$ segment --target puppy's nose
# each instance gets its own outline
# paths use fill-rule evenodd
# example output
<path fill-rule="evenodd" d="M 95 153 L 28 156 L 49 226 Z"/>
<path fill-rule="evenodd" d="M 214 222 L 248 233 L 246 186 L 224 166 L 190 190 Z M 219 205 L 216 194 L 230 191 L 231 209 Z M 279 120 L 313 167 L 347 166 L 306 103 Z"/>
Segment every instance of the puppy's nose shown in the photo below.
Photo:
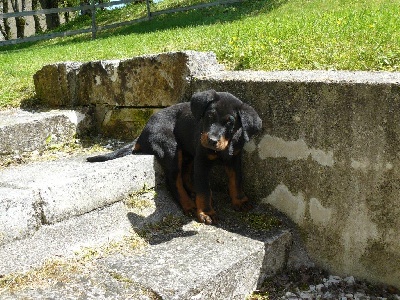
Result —
<path fill-rule="evenodd" d="M 211 145 L 216 146 L 219 140 L 220 139 L 216 136 L 209 135 L 208 138 L 208 143 Z"/>

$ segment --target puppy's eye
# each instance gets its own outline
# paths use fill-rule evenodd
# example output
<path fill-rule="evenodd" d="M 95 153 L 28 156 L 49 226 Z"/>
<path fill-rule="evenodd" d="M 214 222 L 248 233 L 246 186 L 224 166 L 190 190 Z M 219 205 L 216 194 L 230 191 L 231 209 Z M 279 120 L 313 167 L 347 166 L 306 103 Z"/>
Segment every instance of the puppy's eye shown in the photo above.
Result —
<path fill-rule="evenodd" d="M 226 123 L 231 125 L 235 123 L 235 117 L 231 115 L 230 115 L 226 117 Z"/>

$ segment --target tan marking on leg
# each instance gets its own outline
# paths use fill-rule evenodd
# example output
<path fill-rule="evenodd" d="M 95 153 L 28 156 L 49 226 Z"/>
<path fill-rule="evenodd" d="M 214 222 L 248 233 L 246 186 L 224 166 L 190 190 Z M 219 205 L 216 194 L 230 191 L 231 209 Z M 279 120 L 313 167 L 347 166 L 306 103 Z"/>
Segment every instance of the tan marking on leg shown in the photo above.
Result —
<path fill-rule="evenodd" d="M 228 176 L 229 182 L 229 193 L 232 203 L 233 206 L 235 210 L 246 211 L 251 209 L 252 207 L 247 197 L 244 193 L 241 186 L 238 184 L 235 170 L 229 167 L 225 167 L 226 172 Z"/>
<path fill-rule="evenodd" d="M 141 147 L 139 143 L 136 142 L 132 150 L 132 152 L 140 152 L 141 151 Z"/>
<path fill-rule="evenodd" d="M 217 223 L 217 219 L 216 214 L 214 210 L 211 205 L 212 199 L 211 195 L 209 200 L 203 195 L 196 194 L 196 198 L 197 216 L 198 220 L 200 223 L 204 223 L 208 225 Z"/>
<path fill-rule="evenodd" d="M 176 186 L 179 198 L 179 201 L 185 214 L 190 215 L 194 214 L 196 207 L 194 202 L 188 195 L 183 183 L 182 174 L 182 151 L 178 149 L 178 173 L 176 181 Z"/>

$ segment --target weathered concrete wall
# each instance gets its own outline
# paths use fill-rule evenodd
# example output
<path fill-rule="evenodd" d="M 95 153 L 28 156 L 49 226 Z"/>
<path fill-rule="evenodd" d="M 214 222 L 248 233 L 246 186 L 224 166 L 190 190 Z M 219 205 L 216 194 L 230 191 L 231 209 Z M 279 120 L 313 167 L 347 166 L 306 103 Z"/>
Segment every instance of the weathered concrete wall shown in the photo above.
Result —
<path fill-rule="evenodd" d="M 109 136 L 127 139 L 137 135 L 137 128 L 142 128 L 150 115 L 154 112 L 154 108 L 165 107 L 182 101 L 190 96 L 190 84 L 194 76 L 203 76 L 212 72 L 222 71 L 223 66 L 217 63 L 215 53 L 187 52 L 166 53 L 145 56 L 122 60 L 97 61 L 84 63 L 70 62 L 59 63 L 45 66 L 34 75 L 35 90 L 38 98 L 51 107 L 95 106 L 95 117 L 97 130 Z M 139 108 L 140 112 L 132 114 L 132 110 Z"/>
<path fill-rule="evenodd" d="M 248 144 L 245 162 L 247 189 L 256 200 L 269 203 L 287 214 L 302 230 L 309 254 L 321 265 L 336 273 L 354 275 L 374 281 L 400 286 L 400 104 L 400 73 L 327 72 L 224 72 L 195 81 L 195 90 L 213 88 L 231 92 L 255 107 L 263 121 L 263 132 L 254 140 Z"/>
<path fill-rule="evenodd" d="M 107 128 L 103 123 L 105 119 L 116 120 L 119 133 L 124 117 L 113 117 L 114 111 L 108 108 L 117 105 L 164 106 L 184 100 L 194 91 L 212 88 L 222 91 L 229 91 L 255 107 L 263 121 L 263 132 L 246 146 L 245 161 L 245 177 L 248 194 L 256 200 L 269 203 L 285 213 L 301 228 L 308 251 L 317 263 L 340 275 L 347 274 L 400 287 L 400 77 L 400 73 L 333 72 L 226 72 L 221 69 L 212 54 L 201 55 L 190 52 L 190 54 L 161 54 L 167 62 L 169 55 L 174 64 L 165 63 L 160 65 L 178 65 L 174 72 L 183 72 L 180 76 L 174 75 L 166 78 L 179 78 L 181 84 L 170 84 L 167 79 L 165 98 L 156 96 L 145 79 L 141 84 L 131 83 L 135 90 L 129 90 L 128 85 L 112 85 L 113 79 L 118 73 L 119 82 L 127 82 L 139 72 L 141 64 L 130 63 L 133 69 L 122 72 L 108 71 L 109 64 L 102 62 L 86 64 L 86 69 L 92 70 L 94 64 L 102 71 L 87 71 L 90 76 L 84 89 L 81 81 L 74 79 L 78 72 L 68 73 L 55 83 L 57 95 L 73 90 L 61 101 L 61 105 L 86 104 L 96 105 L 97 119 L 101 124 L 100 129 Z M 35 78 L 36 87 L 39 97 L 44 83 L 51 83 Z M 177 63 L 176 55 L 185 57 L 186 65 Z M 55 70 L 66 69 L 61 65 L 46 67 L 58 74 Z M 128 96 L 134 93 L 140 95 L 142 85 L 145 96 Z M 162 67 L 156 68 L 149 64 L 149 68 L 161 73 Z M 147 101 L 154 98 L 158 99 L 154 105 Z M 159 60 L 153 57 L 153 64 L 159 64 Z M 113 135 L 112 125 L 107 133 Z M 53 104 L 58 105 L 58 95 Z M 153 89 L 159 85 L 153 81 Z"/>

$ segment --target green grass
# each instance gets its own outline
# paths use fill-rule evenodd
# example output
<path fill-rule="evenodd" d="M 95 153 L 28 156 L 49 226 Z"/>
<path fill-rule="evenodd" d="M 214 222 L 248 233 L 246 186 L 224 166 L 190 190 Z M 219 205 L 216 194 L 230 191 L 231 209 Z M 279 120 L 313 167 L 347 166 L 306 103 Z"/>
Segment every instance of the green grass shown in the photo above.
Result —
<path fill-rule="evenodd" d="M 97 40 L 90 40 L 90 36 L 78 36 L 37 43 L 0 48 L 0 107 L 15 106 L 34 97 L 33 74 L 44 65 L 60 61 L 85 61 L 103 59 L 117 59 L 158 52 L 182 50 L 215 51 L 220 62 L 232 69 L 279 70 L 312 69 L 400 71 L 400 0 L 248 0 L 234 5 L 217 7 L 161 16 L 150 21 L 99 34 Z M 144 13 L 137 7 L 128 7 L 107 14 L 104 12 L 99 18 L 99 23 L 122 21 Z M 158 9 L 190 3 L 196 3 L 201 0 L 165 0 Z M 85 26 L 91 21 L 80 18 L 75 23 L 67 25 L 69 29 Z"/>

